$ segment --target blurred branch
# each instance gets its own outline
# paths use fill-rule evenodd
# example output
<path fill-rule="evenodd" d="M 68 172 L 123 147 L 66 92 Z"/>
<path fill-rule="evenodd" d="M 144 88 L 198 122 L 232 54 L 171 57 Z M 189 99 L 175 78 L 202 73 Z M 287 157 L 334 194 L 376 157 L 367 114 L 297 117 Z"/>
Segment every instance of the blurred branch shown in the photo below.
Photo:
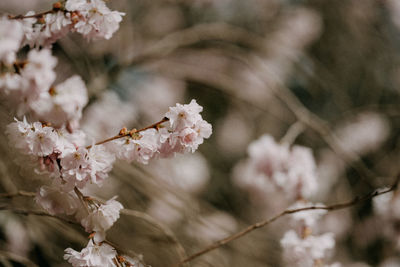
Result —
<path fill-rule="evenodd" d="M 202 24 L 170 34 L 145 50 L 134 56 L 130 62 L 130 64 L 139 64 L 154 59 L 162 58 L 170 54 L 180 47 L 188 46 L 194 44 L 204 41 L 216 40 L 221 41 L 225 41 L 231 43 L 238 43 L 258 50 L 263 48 L 263 38 L 244 29 L 224 23 L 216 23 Z"/>
<path fill-rule="evenodd" d="M 298 136 L 305 130 L 305 126 L 302 122 L 298 121 L 296 122 L 290 126 L 285 135 L 281 138 L 280 143 L 283 144 L 287 144 L 292 145 Z"/>
<path fill-rule="evenodd" d="M 80 225 L 80 224 L 75 221 L 65 218 L 49 214 L 49 213 L 42 211 L 29 210 L 19 209 L 13 207 L 5 206 L 0 206 L 0 211 L 8 211 L 12 212 L 16 214 L 28 216 L 29 215 L 41 216 L 54 218 L 62 221 L 69 224 Z"/>
<path fill-rule="evenodd" d="M 188 257 L 173 267 L 178 267 L 199 257 L 205 254 L 229 243 L 244 236 L 245 235 L 259 228 L 261 228 L 273 222 L 286 215 L 310 210 L 324 210 L 331 211 L 338 210 L 350 207 L 360 203 L 361 202 L 371 199 L 377 196 L 385 194 L 396 190 L 400 179 L 400 174 L 396 180 L 391 187 L 385 190 L 381 191 L 375 190 L 370 193 L 365 195 L 361 197 L 357 197 L 350 201 L 331 205 L 329 206 L 312 206 L 295 209 L 288 209 L 268 219 L 251 225 L 241 231 L 226 238 L 220 240 L 211 245 Z"/>
<path fill-rule="evenodd" d="M 10 198 L 18 196 L 35 197 L 36 195 L 36 193 L 34 192 L 29 192 L 21 190 L 16 191 L 18 192 L 10 193 L 0 193 L 0 198 Z"/>
<path fill-rule="evenodd" d="M 38 267 L 38 265 L 37 265 L 28 259 L 19 255 L 10 252 L 4 251 L 0 251 L 0 258 L 4 258 L 21 264 L 24 266 L 31 267 Z"/>
<path fill-rule="evenodd" d="M 298 121 L 302 123 L 318 133 L 328 146 L 350 166 L 357 171 L 362 181 L 371 189 L 375 187 L 368 180 L 377 176 L 363 163 L 359 155 L 342 147 L 339 140 L 332 132 L 328 123 L 320 118 L 305 107 L 291 91 L 279 81 L 275 81 L 276 86 L 268 86 L 269 90 L 288 107 L 290 111 L 294 114 Z M 270 110 L 256 103 L 253 103 L 235 94 L 235 92 L 239 92 L 242 88 L 246 88 L 246 84 L 241 84 L 236 80 L 232 79 L 229 75 L 222 74 L 197 67 L 187 63 L 169 59 L 165 62 L 159 61 L 157 64 L 150 66 L 150 70 L 156 71 L 182 79 L 194 81 L 210 85 L 216 88 L 223 88 L 223 92 L 235 98 L 245 102 L 261 110 L 272 114 Z M 257 73 L 254 66 L 248 62 L 243 62 L 249 67 Z M 267 77 L 259 76 L 259 79 L 265 83 L 266 78 L 270 79 L 270 76 Z M 273 116 L 279 118 L 283 121 L 282 116 L 275 115 Z"/>
<path fill-rule="evenodd" d="M 156 220 L 147 214 L 146 213 L 134 210 L 127 209 L 123 209 L 120 213 L 128 216 L 132 216 L 143 220 L 150 224 L 155 226 L 167 237 L 168 241 L 169 241 L 175 245 L 175 249 L 181 261 L 188 257 L 184 248 L 178 240 L 172 231 L 166 226 L 161 224 Z M 187 267 L 191 266 L 189 264 L 188 264 L 183 265 Z"/>
<path fill-rule="evenodd" d="M 277 97 L 291 110 L 298 120 L 317 132 L 330 148 L 346 162 L 350 166 L 359 173 L 361 179 L 368 187 L 373 188 L 375 187 L 367 180 L 377 177 L 362 161 L 359 155 L 350 150 L 343 148 L 339 140 L 332 132 L 327 122 L 326 122 L 307 109 L 289 89 L 283 85 L 280 85 L 279 88 L 271 88 Z"/>

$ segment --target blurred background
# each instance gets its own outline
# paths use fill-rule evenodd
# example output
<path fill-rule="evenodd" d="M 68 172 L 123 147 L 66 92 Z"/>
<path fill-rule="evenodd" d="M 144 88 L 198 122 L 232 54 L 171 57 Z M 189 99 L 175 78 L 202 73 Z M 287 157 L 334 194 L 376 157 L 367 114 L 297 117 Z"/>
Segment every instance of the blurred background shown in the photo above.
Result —
<path fill-rule="evenodd" d="M 115 135 L 123 126 L 141 128 L 161 119 L 170 106 L 195 99 L 204 107 L 203 118 L 213 125 L 213 134 L 194 154 L 156 160 L 146 166 L 117 162 L 103 188 L 93 188 L 90 193 L 105 199 L 116 196 L 127 210 L 107 234 L 108 238 L 120 247 L 142 255 L 145 262 L 154 267 L 169 267 L 211 243 L 258 221 L 273 215 L 290 205 L 282 191 L 258 196 L 252 191 L 237 184 L 241 164 L 247 159 L 247 146 L 263 134 L 270 134 L 278 141 L 289 135 L 292 143 L 311 148 L 317 164 L 318 192 L 312 200 L 327 204 L 350 200 L 378 188 L 391 185 L 400 170 L 400 0 L 343 0 L 339 1 L 305 0 L 110 0 L 107 4 L 113 9 L 126 13 L 120 29 L 110 40 L 87 43 L 80 35 L 70 34 L 53 45 L 54 55 L 58 57 L 57 80 L 62 81 L 74 74 L 80 74 L 88 86 L 90 99 L 82 120 L 82 127 L 95 141 Z M 400 197 L 394 193 L 389 200 L 378 205 L 369 200 L 349 209 L 328 213 L 318 225 L 320 232 L 333 232 L 337 243 L 330 260 L 346 266 L 400 266 Z M 79 250 L 87 243 L 87 234 L 80 228 L 52 218 L 20 215 L 9 211 L 0 211 L 0 259 L 3 266 L 24 266 L 21 262 L 7 262 L 7 253 L 29 259 L 40 266 L 70 266 L 62 258 L 66 246 Z M 194 260 L 190 266 L 220 266 L 239 267 L 283 266 L 279 239 L 290 227 L 286 218 L 279 221 Z M 17 190 L 35 191 L 42 182 L 41 177 L 15 163 L 4 133 L 5 126 L 12 121 L 14 115 L 2 103 L 0 113 L 0 186 L 3 193 Z M 23 14 L 30 10 L 43 11 L 50 9 L 53 1 L 31 0 L 0 1 L 0 13 Z M 18 197 L 10 199 L 1 198 L 1 203 L 17 208 L 39 210 L 30 197 Z"/>

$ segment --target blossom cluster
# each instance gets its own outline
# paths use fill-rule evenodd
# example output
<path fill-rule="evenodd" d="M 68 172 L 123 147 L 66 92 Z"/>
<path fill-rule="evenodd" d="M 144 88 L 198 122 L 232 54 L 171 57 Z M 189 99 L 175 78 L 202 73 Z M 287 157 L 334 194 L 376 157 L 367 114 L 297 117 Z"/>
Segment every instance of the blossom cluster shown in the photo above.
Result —
<path fill-rule="evenodd" d="M 265 198 L 274 194 L 282 198 L 284 203 L 291 203 L 289 210 L 294 210 L 315 205 L 323 207 L 321 204 L 315 204 L 305 199 L 310 199 L 317 192 L 318 188 L 316 165 L 314 158 L 310 149 L 305 147 L 296 145 L 291 147 L 285 143 L 279 144 L 269 135 L 263 135 L 257 140 L 251 143 L 248 148 L 249 158 L 236 168 L 236 172 L 235 181 L 238 186 L 256 193 L 261 198 L 261 202 L 269 201 Z M 326 260 L 336 244 L 332 233 L 326 233 L 319 235 L 314 234 L 317 222 L 327 211 L 322 209 L 298 212 L 291 215 L 291 229 L 287 231 L 281 239 L 282 253 L 283 260 L 286 266 L 296 266 L 300 267 L 311 266 L 341 266 L 336 263 L 332 265 L 326 265 Z"/>
<path fill-rule="evenodd" d="M 70 32 L 77 32 L 89 39 L 99 39 L 101 38 L 110 39 L 115 31 L 119 29 L 119 24 L 122 20 L 124 13 L 116 11 L 112 11 L 108 8 L 103 0 L 68 0 L 64 2 L 58 2 L 53 5 L 53 10 L 44 14 L 36 14 L 31 10 L 24 16 L 28 18 L 22 19 L 23 39 L 23 44 L 27 44 L 33 47 L 47 47 Z"/>
<path fill-rule="evenodd" d="M 67 124 L 71 127 L 75 127 L 82 115 L 82 109 L 87 104 L 88 100 L 86 87 L 83 81 L 79 76 L 75 75 L 69 78 L 60 84 L 53 86 L 56 76 L 54 69 L 57 63 L 57 59 L 51 55 L 50 49 L 43 49 L 41 50 L 32 50 L 28 53 L 27 58 L 23 63 L 17 65 L 17 72 L 7 72 L 0 77 L 0 91 L 3 97 L 7 98 L 9 105 L 17 107 L 17 115 L 29 114 L 34 119 L 47 122 L 57 127 Z"/>
<path fill-rule="evenodd" d="M 241 187 L 258 191 L 262 196 L 272 192 L 279 191 L 283 192 L 286 198 L 292 201 L 298 199 L 311 197 L 318 190 L 318 184 L 316 174 L 316 164 L 310 149 L 302 146 L 294 146 L 291 148 L 286 144 L 280 144 L 275 141 L 271 135 L 263 135 L 258 140 L 254 141 L 249 145 L 248 149 L 249 159 L 238 169 L 235 182 Z"/>
<path fill-rule="evenodd" d="M 25 155 L 35 167 L 36 171 L 47 173 L 52 179 L 51 186 L 42 186 L 39 190 L 35 201 L 51 214 L 61 214 L 74 215 L 88 233 L 94 232 L 93 239 L 98 243 L 105 241 L 105 233 L 119 217 L 119 212 L 123 207 L 115 198 L 101 204 L 96 198 L 84 197 L 73 193 L 78 189 L 84 189 L 87 184 L 94 184 L 101 186 L 111 170 L 116 157 L 130 161 L 135 160 L 146 164 L 151 158 L 172 156 L 176 153 L 193 152 L 203 140 L 211 135 L 211 125 L 204 121 L 199 113 L 203 109 L 193 100 L 189 105 L 178 104 L 166 113 L 163 123 L 168 123 L 165 127 L 161 124 L 156 127 L 124 136 L 105 145 L 93 145 L 85 147 L 85 134 L 81 131 L 77 130 L 70 134 L 66 128 L 55 128 L 40 122 L 28 123 L 26 119 L 22 121 L 17 120 L 7 126 L 6 132 L 13 147 L 17 148 L 21 155 Z M 185 133 L 194 129 L 192 138 L 187 138 Z M 167 153 L 162 149 L 166 146 L 170 146 Z M 84 201 L 85 209 L 81 208 L 80 201 Z"/>
<path fill-rule="evenodd" d="M 306 211 L 295 213 L 291 215 L 291 224 L 293 228 L 285 233 L 280 242 L 283 249 L 283 259 L 287 266 L 300 266 L 298 267 L 310 266 L 340 267 L 340 263 L 335 263 L 330 265 L 325 263 L 327 258 L 335 246 L 335 242 L 333 233 L 325 233 L 318 235 L 313 234 L 317 221 L 328 211 L 320 209 L 318 210 Z M 289 209 L 296 209 L 313 206 L 313 203 L 306 201 L 298 201 L 292 205 Z M 322 203 L 315 206 L 323 207 Z"/>
<path fill-rule="evenodd" d="M 167 125 L 162 125 L 156 128 L 151 128 L 134 135 L 133 138 L 129 136 L 127 138 L 114 141 L 111 145 L 115 151 L 117 158 L 125 160 L 129 162 L 137 161 L 146 165 L 150 159 L 158 157 L 164 158 L 173 156 L 177 153 L 193 152 L 197 149 L 199 145 L 203 143 L 204 138 L 209 138 L 212 131 L 211 125 L 204 120 L 200 114 L 202 108 L 194 99 L 189 104 L 185 105 L 177 104 L 176 107 L 171 107 L 165 115 L 165 120 L 167 120 Z"/>
<path fill-rule="evenodd" d="M 23 166 L 32 168 L 35 172 L 49 177 L 47 184 L 40 187 L 35 198 L 36 202 L 51 215 L 73 216 L 91 236 L 86 248 L 79 252 L 70 248 L 66 249 L 64 258 L 74 266 L 142 266 L 140 262 L 120 254 L 106 239 L 106 232 L 118 219 L 123 208 L 122 204 L 113 198 L 103 201 L 91 196 L 87 196 L 82 193 L 89 184 L 101 186 L 109 174 L 116 159 L 121 159 L 130 162 L 134 160 L 146 164 L 152 159 L 170 157 L 178 153 L 194 152 L 212 132 L 211 125 L 204 120 L 200 114 L 202 107 L 193 100 L 190 104 L 171 107 L 160 122 L 140 130 L 121 130 L 119 134 L 109 140 L 97 143 L 90 139 L 79 127 L 82 111 L 88 101 L 87 89 L 84 82 L 79 76 L 75 75 L 54 86 L 56 78 L 55 66 L 58 60 L 51 54 L 50 45 L 69 32 L 79 32 L 88 39 L 110 38 L 118 28 L 124 14 L 117 11 L 111 11 L 102 0 L 68 0 L 55 3 L 50 11 L 37 14 L 31 11 L 24 16 L 0 18 L 0 63 L 1 67 L 0 82 L 0 94 L 15 110 L 16 116 L 24 119 L 14 121 L 7 126 L 6 133 L 12 146 L 19 152 L 18 159 Z M 27 52 L 26 59 L 17 61 L 17 53 L 27 43 L 33 49 Z"/>

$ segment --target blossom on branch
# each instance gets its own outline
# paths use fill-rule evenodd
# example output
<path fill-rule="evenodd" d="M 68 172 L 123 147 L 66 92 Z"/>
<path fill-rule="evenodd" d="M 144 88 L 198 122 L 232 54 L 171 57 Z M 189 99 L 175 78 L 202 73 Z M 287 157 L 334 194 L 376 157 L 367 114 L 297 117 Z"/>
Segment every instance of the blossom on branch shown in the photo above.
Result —
<path fill-rule="evenodd" d="M 91 267 L 115 267 L 114 260 L 117 255 L 117 253 L 114 248 L 106 243 L 101 243 L 97 244 L 90 240 L 87 245 L 82 251 L 78 252 L 68 247 L 65 251 L 64 259 L 71 263 L 75 267 L 84 267 L 82 266 Z"/>
<path fill-rule="evenodd" d="M 147 129 L 138 133 L 134 133 L 132 137 L 123 138 L 113 141 L 109 148 L 116 153 L 117 158 L 125 160 L 129 162 L 136 161 L 146 164 L 153 158 L 160 157 L 164 158 L 173 156 L 178 153 L 194 152 L 203 142 L 205 138 L 209 138 L 212 132 L 212 128 L 210 124 L 204 120 L 200 114 L 202 107 L 192 100 L 190 104 L 186 105 L 177 104 L 176 107 L 172 107 L 165 115 L 166 120 L 165 124 L 156 125 L 156 129 Z"/>

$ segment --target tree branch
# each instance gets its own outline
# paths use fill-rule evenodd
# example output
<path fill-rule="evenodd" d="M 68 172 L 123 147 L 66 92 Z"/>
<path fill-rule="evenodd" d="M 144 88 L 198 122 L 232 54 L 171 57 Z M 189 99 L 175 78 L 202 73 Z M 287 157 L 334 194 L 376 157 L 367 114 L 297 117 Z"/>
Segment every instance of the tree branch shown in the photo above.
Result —
<path fill-rule="evenodd" d="M 400 179 L 400 174 L 397 178 L 395 183 L 388 189 L 382 191 L 376 190 L 366 195 L 361 197 L 357 197 L 350 201 L 331 205 L 329 206 L 312 206 L 295 209 L 288 209 L 268 219 L 251 225 L 241 231 L 230 236 L 220 240 L 205 248 L 191 255 L 173 267 L 178 267 L 185 263 L 189 262 L 211 251 L 216 249 L 244 236 L 245 235 L 259 228 L 261 228 L 273 222 L 286 215 L 310 210 L 324 210 L 331 211 L 338 210 L 350 207 L 355 205 L 359 203 L 390 192 L 396 190 Z"/>

